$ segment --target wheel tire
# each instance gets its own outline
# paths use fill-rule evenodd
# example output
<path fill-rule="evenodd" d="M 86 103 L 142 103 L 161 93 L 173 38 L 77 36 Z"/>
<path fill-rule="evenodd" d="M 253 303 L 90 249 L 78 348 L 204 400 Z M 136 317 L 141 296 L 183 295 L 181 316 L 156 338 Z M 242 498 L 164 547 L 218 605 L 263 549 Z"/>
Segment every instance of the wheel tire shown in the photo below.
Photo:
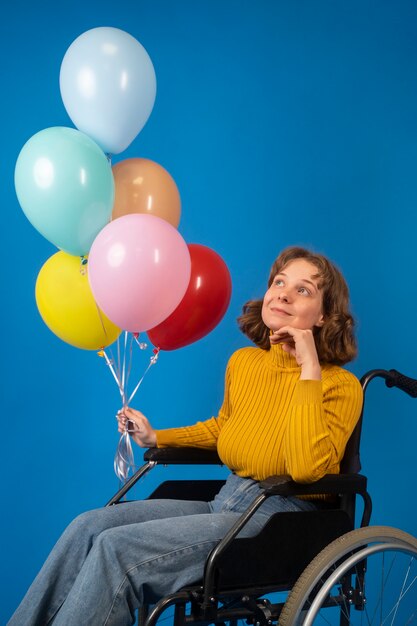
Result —
<path fill-rule="evenodd" d="M 295 626 L 302 623 L 307 616 L 301 617 L 303 608 L 315 586 L 319 584 L 325 574 L 346 555 L 357 549 L 362 548 L 371 543 L 381 544 L 381 552 L 385 544 L 397 544 L 399 549 L 409 550 L 417 555 L 417 538 L 396 528 L 381 526 L 371 526 L 357 529 L 343 535 L 335 540 L 325 548 L 316 556 L 302 573 L 289 594 L 279 619 L 279 626 Z M 336 569 L 343 567 L 343 562 Z"/>

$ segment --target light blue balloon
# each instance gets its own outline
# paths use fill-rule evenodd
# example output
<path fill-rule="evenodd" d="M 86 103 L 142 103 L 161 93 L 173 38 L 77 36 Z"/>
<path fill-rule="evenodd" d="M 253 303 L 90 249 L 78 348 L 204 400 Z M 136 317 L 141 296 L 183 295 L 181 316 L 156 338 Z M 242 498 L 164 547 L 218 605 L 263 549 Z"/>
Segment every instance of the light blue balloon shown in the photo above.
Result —
<path fill-rule="evenodd" d="M 34 227 L 47 239 L 59 248 L 72 255 L 83 255 L 87 254 L 95 237 L 110 220 L 114 201 L 114 181 L 110 163 L 100 147 L 89 137 L 77 130 L 63 127 L 52 127 L 39 132 L 29 139 L 22 149 L 18 157 L 15 169 L 15 186 L 19 202 L 25 214 Z"/>
<path fill-rule="evenodd" d="M 68 49 L 61 64 L 60 77 L 60 88 L 63 101 L 68 114 L 76 127 L 94 139 L 106 153 L 117 154 L 125 150 L 144 126 L 153 108 L 156 92 L 156 79 L 152 61 L 143 46 L 131 35 L 119 29 L 110 27 L 100 27 L 89 30 L 78 37 Z"/>

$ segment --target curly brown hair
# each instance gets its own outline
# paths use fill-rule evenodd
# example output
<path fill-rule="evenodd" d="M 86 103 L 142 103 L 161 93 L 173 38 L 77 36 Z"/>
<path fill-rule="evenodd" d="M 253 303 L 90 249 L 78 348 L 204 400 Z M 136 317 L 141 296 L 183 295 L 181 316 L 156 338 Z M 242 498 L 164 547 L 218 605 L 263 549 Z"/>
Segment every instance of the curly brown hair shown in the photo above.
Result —
<path fill-rule="evenodd" d="M 318 279 L 318 287 L 322 292 L 323 312 L 324 322 L 322 326 L 314 328 L 315 341 L 319 359 L 321 363 L 330 363 L 342 365 L 354 359 L 357 354 L 357 346 L 354 331 L 355 323 L 349 309 L 349 291 L 345 280 L 339 269 L 325 256 L 300 247 L 289 247 L 282 251 L 275 261 L 271 269 L 268 282 L 269 289 L 275 277 L 279 273 L 292 261 L 296 259 L 303 259 L 314 265 L 317 269 L 317 274 L 313 277 Z M 261 348 L 270 350 L 270 330 L 264 323 L 262 319 L 262 310 L 263 300 L 250 300 L 244 304 L 242 314 L 238 319 L 239 328 L 248 338 Z"/>

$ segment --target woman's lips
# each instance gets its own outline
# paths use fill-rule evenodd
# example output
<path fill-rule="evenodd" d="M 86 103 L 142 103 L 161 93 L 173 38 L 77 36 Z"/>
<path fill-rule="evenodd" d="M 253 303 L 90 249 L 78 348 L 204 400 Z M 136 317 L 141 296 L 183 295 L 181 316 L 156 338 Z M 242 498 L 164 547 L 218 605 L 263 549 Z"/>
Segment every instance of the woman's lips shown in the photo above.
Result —
<path fill-rule="evenodd" d="M 276 314 L 284 316 L 288 316 L 291 315 L 291 314 L 284 310 L 276 307 L 271 307 L 270 311 Z"/>

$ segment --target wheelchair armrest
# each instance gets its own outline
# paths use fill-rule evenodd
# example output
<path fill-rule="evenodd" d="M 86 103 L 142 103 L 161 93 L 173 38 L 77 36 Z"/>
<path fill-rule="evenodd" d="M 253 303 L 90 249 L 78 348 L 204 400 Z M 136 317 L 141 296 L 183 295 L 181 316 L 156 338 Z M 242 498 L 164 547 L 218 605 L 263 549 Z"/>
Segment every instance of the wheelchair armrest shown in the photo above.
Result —
<path fill-rule="evenodd" d="M 304 496 L 324 494 L 338 495 L 343 494 L 352 494 L 357 493 L 362 494 L 366 493 L 367 480 L 365 476 L 357 474 L 327 474 L 318 481 L 311 483 L 297 483 L 288 475 L 272 476 L 260 482 L 260 487 L 269 495 L 294 496 Z"/>
<path fill-rule="evenodd" d="M 144 454 L 144 460 L 150 463 L 150 461 L 162 464 L 190 464 L 213 465 L 223 465 L 218 455 L 216 450 L 212 450 L 200 448 L 186 447 L 168 447 L 166 448 L 149 448 Z"/>
<path fill-rule="evenodd" d="M 178 465 L 182 464 L 203 465 L 222 465 L 220 458 L 215 450 L 182 447 L 172 447 L 170 448 L 151 448 L 145 451 L 144 456 L 145 464 L 140 467 L 106 504 L 106 506 L 111 506 L 119 503 L 128 491 L 153 467 L 158 464 L 167 465 Z"/>

